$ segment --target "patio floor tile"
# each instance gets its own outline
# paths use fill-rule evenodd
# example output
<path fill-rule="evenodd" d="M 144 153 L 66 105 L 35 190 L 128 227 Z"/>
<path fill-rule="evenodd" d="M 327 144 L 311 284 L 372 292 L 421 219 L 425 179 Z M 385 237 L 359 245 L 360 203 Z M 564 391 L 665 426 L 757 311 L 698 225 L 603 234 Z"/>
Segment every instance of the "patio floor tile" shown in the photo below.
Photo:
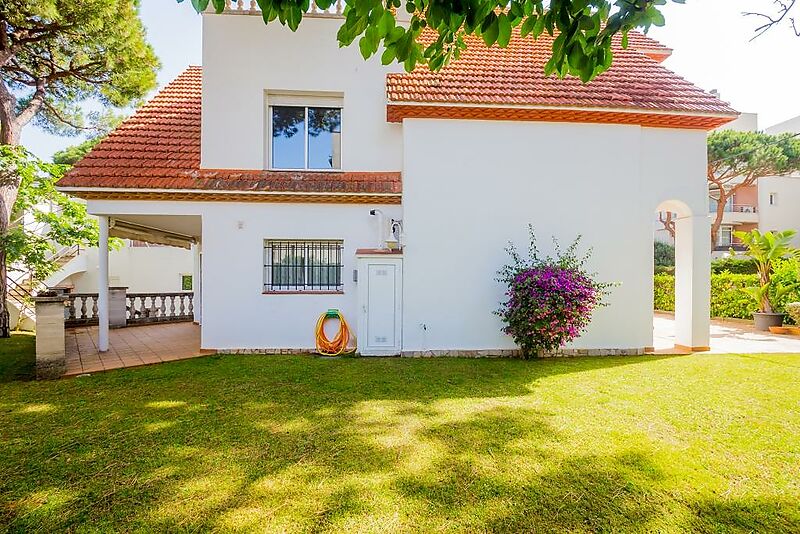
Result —
<path fill-rule="evenodd" d="M 114 369 L 140 366 L 203 356 L 213 352 L 200 350 L 200 326 L 188 322 L 184 323 L 161 324 L 115 329 L 109 331 L 109 351 L 101 354 L 97 348 L 98 326 L 71 328 L 66 330 L 66 349 L 67 361 L 65 377 Z"/>

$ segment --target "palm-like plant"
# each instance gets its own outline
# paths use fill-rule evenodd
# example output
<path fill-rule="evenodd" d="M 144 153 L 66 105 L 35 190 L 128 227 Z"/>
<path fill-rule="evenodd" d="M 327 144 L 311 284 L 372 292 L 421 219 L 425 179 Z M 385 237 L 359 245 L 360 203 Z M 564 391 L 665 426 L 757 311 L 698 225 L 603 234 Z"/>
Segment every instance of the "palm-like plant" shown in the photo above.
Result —
<path fill-rule="evenodd" d="M 777 301 L 786 294 L 795 289 L 795 285 L 776 285 L 771 278 L 774 261 L 791 256 L 800 258 L 800 249 L 791 246 L 791 240 L 796 233 L 793 229 L 780 232 L 769 232 L 762 233 L 755 229 L 749 232 L 738 231 L 733 233 L 747 248 L 746 255 L 753 259 L 756 264 L 759 277 L 759 286 L 745 289 L 759 304 L 761 313 L 774 313 L 773 298 Z"/>

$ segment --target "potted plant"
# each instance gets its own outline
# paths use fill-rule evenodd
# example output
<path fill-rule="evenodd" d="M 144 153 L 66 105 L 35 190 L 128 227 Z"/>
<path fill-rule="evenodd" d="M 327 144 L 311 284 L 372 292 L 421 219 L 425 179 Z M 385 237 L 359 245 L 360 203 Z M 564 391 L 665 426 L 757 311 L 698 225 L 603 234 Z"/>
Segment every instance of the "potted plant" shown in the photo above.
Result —
<path fill-rule="evenodd" d="M 773 265 L 775 261 L 788 256 L 800 257 L 800 250 L 789 245 L 796 232 L 792 230 L 762 233 L 755 229 L 749 232 L 738 231 L 733 234 L 747 247 L 745 254 L 751 258 L 756 264 L 759 281 L 759 286 L 743 289 L 758 302 L 759 311 L 754 313 L 754 321 L 756 329 L 762 331 L 768 331 L 771 326 L 781 326 L 785 315 L 776 311 L 774 304 L 789 292 L 795 289 L 795 285 L 789 285 L 778 283 L 772 279 Z"/>

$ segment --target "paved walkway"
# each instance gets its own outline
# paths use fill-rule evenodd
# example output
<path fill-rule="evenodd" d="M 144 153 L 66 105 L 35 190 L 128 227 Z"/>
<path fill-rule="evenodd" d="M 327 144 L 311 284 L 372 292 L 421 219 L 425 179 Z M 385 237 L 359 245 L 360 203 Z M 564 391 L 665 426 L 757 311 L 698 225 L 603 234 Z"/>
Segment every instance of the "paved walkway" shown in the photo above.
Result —
<path fill-rule="evenodd" d="M 108 352 L 100 353 L 97 349 L 98 327 L 88 327 L 70 328 L 66 330 L 66 346 L 67 368 L 65 376 L 96 372 L 113 369 L 139 366 L 196 357 L 212 353 L 214 351 L 200 351 L 200 327 L 190 322 L 161 324 L 114 329 L 110 331 Z"/>
<path fill-rule="evenodd" d="M 777 335 L 766 332 L 758 332 L 753 329 L 752 323 L 745 321 L 712 321 L 711 332 L 710 353 L 800 353 L 800 336 Z M 654 347 L 657 352 L 669 352 L 674 346 L 674 317 L 670 314 L 655 313 L 654 318 Z"/>

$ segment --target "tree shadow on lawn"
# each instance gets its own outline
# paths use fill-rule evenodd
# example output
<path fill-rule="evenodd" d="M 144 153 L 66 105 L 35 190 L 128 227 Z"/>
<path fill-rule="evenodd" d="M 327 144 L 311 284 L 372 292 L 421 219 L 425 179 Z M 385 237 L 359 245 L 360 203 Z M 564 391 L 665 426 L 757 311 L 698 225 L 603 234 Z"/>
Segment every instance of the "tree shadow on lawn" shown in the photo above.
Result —
<path fill-rule="evenodd" d="M 726 506 L 722 500 L 706 499 L 695 515 L 686 503 L 668 491 L 661 468 L 645 447 L 622 451 L 590 451 L 554 423 L 553 406 L 536 404 L 535 383 L 558 374 L 598 371 L 662 358 L 603 358 L 534 362 L 499 360 L 325 360 L 292 357 L 232 356 L 209 358 L 52 383 L 16 384 L 0 388 L 0 440 L 9 454 L 0 460 L 0 523 L 12 531 L 81 529 L 118 530 L 326 530 L 337 531 L 478 530 L 497 531 L 546 530 L 628 530 L 645 527 L 712 528 L 715 507 Z M 783 526 L 800 527 L 782 503 L 763 502 L 753 511 Z M 733 517 L 730 530 L 746 524 Z"/>

